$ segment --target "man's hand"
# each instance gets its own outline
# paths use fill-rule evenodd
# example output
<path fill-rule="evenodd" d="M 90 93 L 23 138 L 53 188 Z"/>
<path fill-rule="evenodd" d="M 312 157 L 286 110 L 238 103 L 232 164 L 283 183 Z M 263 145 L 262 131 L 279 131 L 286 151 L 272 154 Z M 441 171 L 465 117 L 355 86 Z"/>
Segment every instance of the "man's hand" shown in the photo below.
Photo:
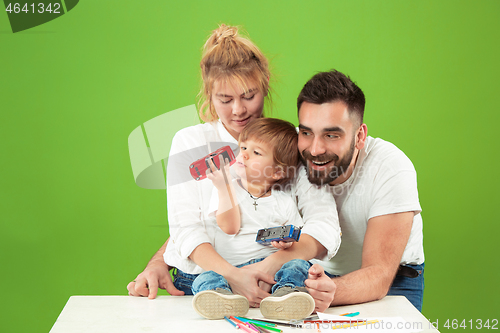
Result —
<path fill-rule="evenodd" d="M 251 307 L 258 307 L 263 298 L 270 296 L 270 294 L 259 287 L 259 282 L 263 282 L 271 285 L 277 283 L 273 280 L 272 276 L 264 272 L 251 268 L 251 265 L 240 268 L 236 268 L 232 274 L 226 278 L 233 292 L 233 293 L 245 296 L 248 300 Z"/>
<path fill-rule="evenodd" d="M 127 287 L 130 296 L 139 296 L 148 297 L 149 299 L 153 299 L 157 297 L 158 288 L 165 289 L 170 294 L 174 296 L 180 296 L 184 295 L 184 292 L 179 290 L 174 287 L 169 271 L 169 267 L 165 263 L 161 262 L 156 263 L 154 262 L 150 262 L 143 272 L 138 275 L 136 279 L 128 284 Z"/>
<path fill-rule="evenodd" d="M 305 282 L 306 288 L 315 301 L 315 312 L 322 312 L 328 308 L 331 304 L 334 298 L 335 292 L 337 288 L 335 282 L 324 273 L 323 267 L 317 264 L 310 267 L 308 279 Z"/>

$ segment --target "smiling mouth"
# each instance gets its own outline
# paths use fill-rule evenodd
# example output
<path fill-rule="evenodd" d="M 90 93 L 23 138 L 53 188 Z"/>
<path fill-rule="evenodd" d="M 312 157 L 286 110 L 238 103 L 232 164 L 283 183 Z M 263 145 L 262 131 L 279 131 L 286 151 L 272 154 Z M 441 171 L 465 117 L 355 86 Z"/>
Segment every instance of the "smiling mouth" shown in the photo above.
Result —
<path fill-rule="evenodd" d="M 251 116 L 248 117 L 244 119 L 238 120 L 234 119 L 236 120 L 232 120 L 238 124 L 243 124 L 249 121 L 251 117 Z"/>
<path fill-rule="evenodd" d="M 315 169 L 320 170 L 326 168 L 327 165 L 333 161 L 333 158 L 332 160 L 326 161 L 320 161 L 308 160 L 308 161 L 313 169 Z"/>

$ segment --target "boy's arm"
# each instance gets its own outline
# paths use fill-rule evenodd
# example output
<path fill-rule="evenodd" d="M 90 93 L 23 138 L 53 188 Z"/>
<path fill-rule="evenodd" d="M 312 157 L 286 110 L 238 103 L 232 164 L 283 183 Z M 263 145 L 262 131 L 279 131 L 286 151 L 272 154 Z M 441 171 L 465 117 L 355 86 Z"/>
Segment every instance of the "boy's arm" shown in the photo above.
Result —
<path fill-rule="evenodd" d="M 293 246 L 283 249 L 272 254 L 262 261 L 258 263 L 247 266 L 246 267 L 251 267 L 269 274 L 272 276 L 280 269 L 282 265 L 291 260 L 297 259 L 309 260 L 318 257 L 326 256 L 327 250 L 321 243 L 311 236 L 307 234 L 302 234 L 299 241 L 294 243 Z"/>
<path fill-rule="evenodd" d="M 230 235 L 235 234 L 239 231 L 241 224 L 240 211 L 235 197 L 234 196 L 234 190 L 229 170 L 229 161 L 224 162 L 222 155 L 219 155 L 219 159 L 221 168 L 218 171 L 212 161 L 209 162 L 210 166 L 210 170 L 207 170 L 207 176 L 216 188 L 218 193 L 218 209 L 216 215 L 216 220 L 218 225 L 225 233 Z"/>
<path fill-rule="evenodd" d="M 241 226 L 241 218 L 240 213 L 239 206 L 237 202 L 233 196 L 234 190 L 230 182 L 226 187 L 222 189 L 218 189 L 218 193 L 219 199 L 218 209 L 216 215 L 216 220 L 219 227 L 227 234 L 232 235 L 238 233 Z"/>

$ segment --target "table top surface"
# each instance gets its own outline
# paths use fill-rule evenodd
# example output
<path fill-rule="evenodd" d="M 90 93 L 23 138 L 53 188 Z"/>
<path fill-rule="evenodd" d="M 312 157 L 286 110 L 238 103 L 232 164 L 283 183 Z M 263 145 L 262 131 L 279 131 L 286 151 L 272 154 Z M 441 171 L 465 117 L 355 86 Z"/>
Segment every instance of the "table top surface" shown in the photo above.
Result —
<path fill-rule="evenodd" d="M 230 332 L 234 333 L 236 329 L 224 320 L 208 320 L 199 316 L 192 307 L 192 296 L 160 296 L 153 300 L 138 297 L 126 296 L 71 296 L 50 332 L 55 333 L 73 333 L 78 332 L 93 333 L 104 332 L 108 333 L 115 332 L 125 333 L 132 332 Z M 403 296 L 388 296 L 380 300 L 356 305 L 332 307 L 326 310 L 325 313 L 337 315 L 349 312 L 361 312 L 357 318 L 376 317 L 402 317 L 407 323 L 420 323 L 421 332 L 438 332 L 422 314 Z M 284 333 L 291 332 L 318 332 L 318 329 L 301 329 L 280 326 Z M 263 318 L 259 310 L 251 308 L 245 317 L 252 318 Z"/>

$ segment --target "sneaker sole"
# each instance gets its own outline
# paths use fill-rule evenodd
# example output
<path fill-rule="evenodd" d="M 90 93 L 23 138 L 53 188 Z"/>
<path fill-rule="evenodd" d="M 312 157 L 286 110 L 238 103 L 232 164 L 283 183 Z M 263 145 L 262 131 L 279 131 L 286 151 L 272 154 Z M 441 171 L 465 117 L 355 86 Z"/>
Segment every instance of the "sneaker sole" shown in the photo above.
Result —
<path fill-rule="evenodd" d="M 260 304 L 260 311 L 265 318 L 286 320 L 297 319 L 299 320 L 307 317 L 312 314 L 315 308 L 315 303 L 313 297 L 307 293 L 303 292 L 294 292 L 281 297 L 274 297 L 270 296 L 262 300 Z"/>
<path fill-rule="evenodd" d="M 226 295 L 210 290 L 199 292 L 194 296 L 192 304 L 196 312 L 201 316 L 208 319 L 222 319 L 226 316 L 243 316 L 249 311 L 249 302 L 244 296 L 238 295 Z"/>

